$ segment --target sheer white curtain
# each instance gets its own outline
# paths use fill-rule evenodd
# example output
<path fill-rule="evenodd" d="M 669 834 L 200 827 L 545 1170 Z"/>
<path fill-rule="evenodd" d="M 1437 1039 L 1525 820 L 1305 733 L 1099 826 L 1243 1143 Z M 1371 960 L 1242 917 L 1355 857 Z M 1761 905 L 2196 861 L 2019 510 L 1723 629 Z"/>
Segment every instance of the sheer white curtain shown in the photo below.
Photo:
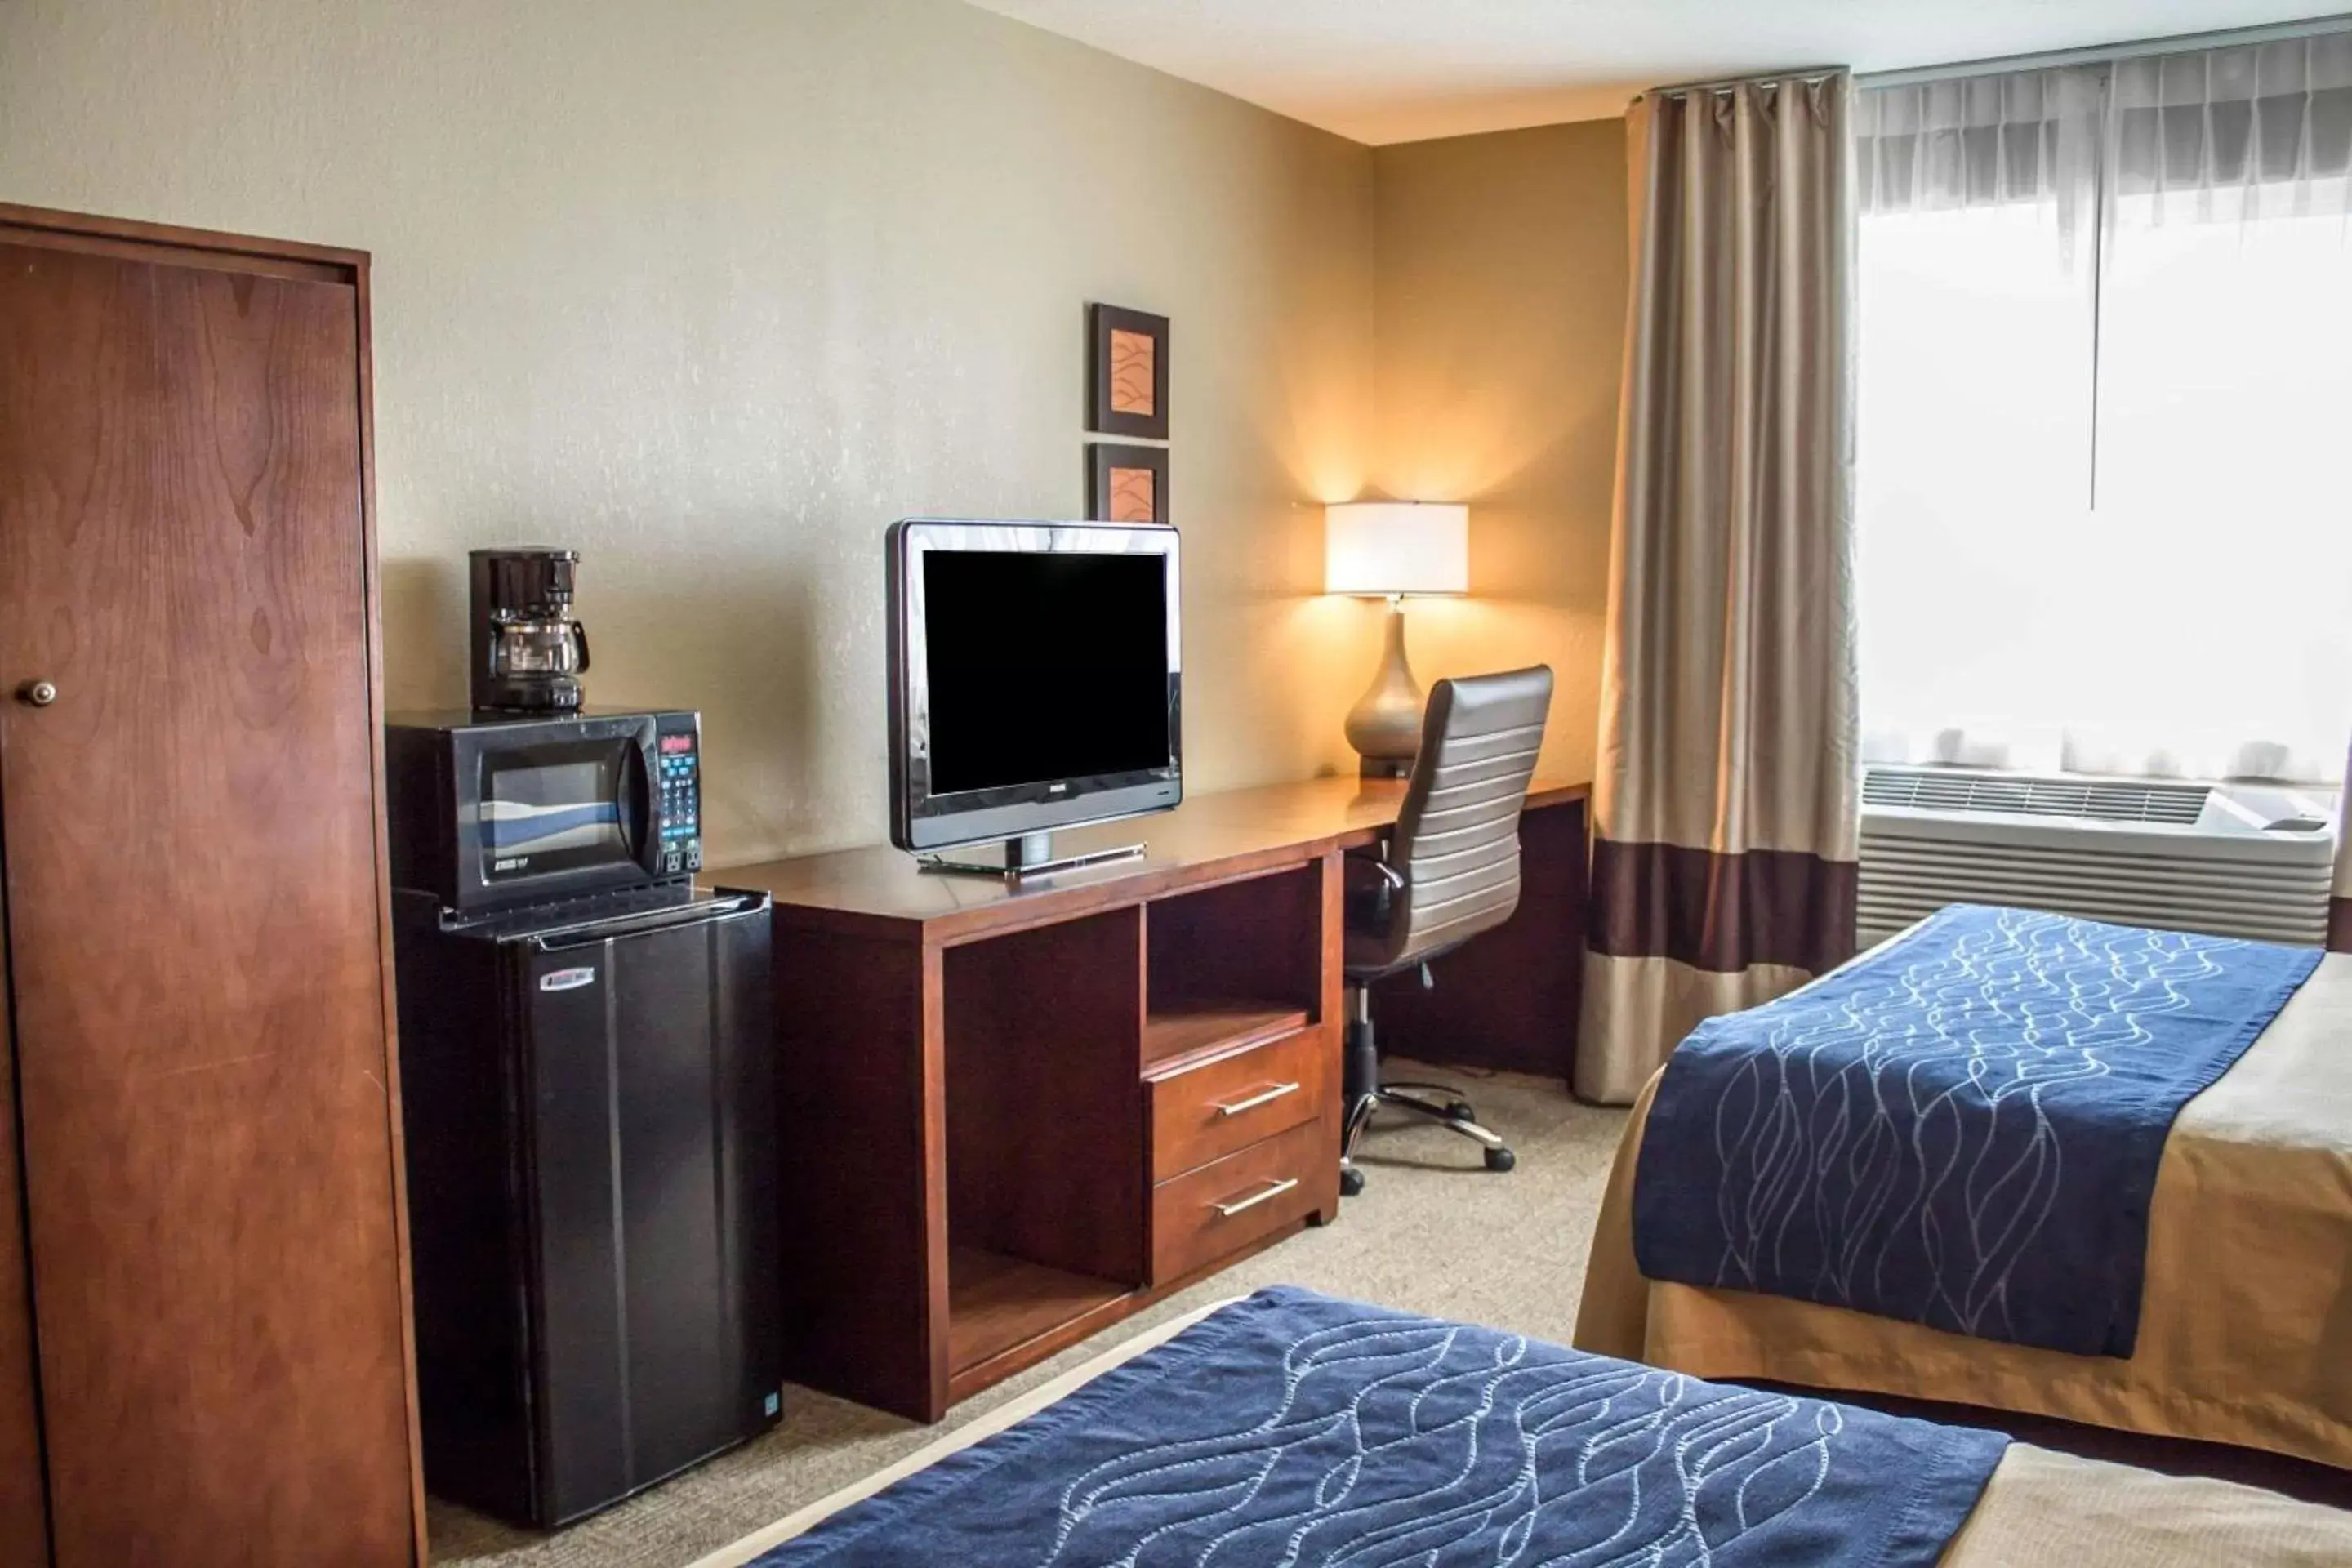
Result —
<path fill-rule="evenodd" d="M 2352 728 L 2352 33 L 2282 43 L 1865 91 L 1858 113 L 1861 206 L 1857 510 L 1864 752 L 1871 759 L 2210 777 L 2256 776 L 2336 783 Z"/>

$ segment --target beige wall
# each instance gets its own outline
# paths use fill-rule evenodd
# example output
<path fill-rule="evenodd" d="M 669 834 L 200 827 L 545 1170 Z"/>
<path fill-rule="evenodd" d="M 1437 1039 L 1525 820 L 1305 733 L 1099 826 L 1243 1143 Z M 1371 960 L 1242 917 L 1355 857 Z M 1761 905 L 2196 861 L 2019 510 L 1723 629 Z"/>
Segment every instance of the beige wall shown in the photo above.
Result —
<path fill-rule="evenodd" d="M 1594 752 L 1627 271 L 1623 122 L 1612 120 L 1384 147 L 1376 151 L 1376 417 L 1371 481 L 1397 499 L 1462 500 L 1471 504 L 1472 596 L 1411 605 L 1411 644 L 1422 679 L 1541 659 L 1553 665 L 1559 681 L 1541 769 L 1559 777 L 1591 778 Z M 1372 633 L 1365 630 L 1362 658 L 1369 671 Z"/>
<path fill-rule="evenodd" d="M 698 705 L 706 712 L 715 859 L 879 839 L 886 832 L 882 529 L 904 514 L 1076 515 L 1082 511 L 1082 304 L 1106 299 L 1172 317 L 1172 502 L 1187 544 L 1188 763 L 1196 787 L 1300 776 L 1349 758 L 1339 731 L 1359 658 L 1319 599 L 1319 498 L 1356 484 L 1370 403 L 1370 151 L 950 0 L 383 0 L 290 5 L 280 0 L 11 0 L 0 8 L 0 199 L 361 247 L 374 253 L 376 399 L 388 686 L 395 704 L 463 700 L 463 552 L 477 544 L 553 541 L 580 549 L 594 701 Z"/>
<path fill-rule="evenodd" d="M 1377 657 L 1377 607 L 1320 597 L 1320 502 L 1381 491 L 1474 503 L 1474 599 L 1415 607 L 1413 653 L 1423 678 L 1548 658 L 1562 677 L 1547 770 L 1589 771 L 1623 270 L 1620 129 L 1584 125 L 1371 151 L 950 0 L 11 0 L 0 8 L 0 199 L 354 246 L 374 253 L 376 401 L 388 689 L 395 706 L 463 700 L 463 552 L 475 544 L 555 542 L 580 549 L 597 702 L 695 704 L 706 713 L 713 858 L 723 864 L 884 836 L 882 529 L 906 514 L 1071 515 L 1082 510 L 1082 303 L 1100 298 L 1173 318 L 1172 505 L 1186 535 L 1187 772 L 1196 790 L 1353 768 L 1339 726 Z"/>

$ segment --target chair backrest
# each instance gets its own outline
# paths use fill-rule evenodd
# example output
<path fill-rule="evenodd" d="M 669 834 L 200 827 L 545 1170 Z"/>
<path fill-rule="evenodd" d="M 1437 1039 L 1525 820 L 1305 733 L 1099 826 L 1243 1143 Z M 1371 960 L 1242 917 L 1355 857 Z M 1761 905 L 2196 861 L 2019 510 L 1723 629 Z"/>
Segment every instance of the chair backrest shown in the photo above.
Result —
<path fill-rule="evenodd" d="M 1435 954 L 1505 921 L 1515 910 L 1520 894 L 1519 820 L 1541 743 L 1554 681 L 1549 667 L 1436 681 L 1426 705 L 1421 745 L 1386 854 L 1387 863 L 1405 879 L 1393 900 L 1386 943 L 1390 963 L 1402 965 Z"/>

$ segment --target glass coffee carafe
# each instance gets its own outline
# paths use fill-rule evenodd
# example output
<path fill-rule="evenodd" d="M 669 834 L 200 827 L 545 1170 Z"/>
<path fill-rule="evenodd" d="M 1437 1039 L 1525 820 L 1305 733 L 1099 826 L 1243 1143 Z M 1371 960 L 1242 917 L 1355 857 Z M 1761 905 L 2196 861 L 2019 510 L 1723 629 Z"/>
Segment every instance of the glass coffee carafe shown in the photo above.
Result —
<path fill-rule="evenodd" d="M 580 675 L 589 668 L 589 652 L 583 626 L 577 620 L 516 618 L 493 617 L 490 661 L 493 679 L 511 679 Z"/>
<path fill-rule="evenodd" d="M 473 678 L 472 706 L 478 710 L 561 711 L 579 709 L 585 696 L 580 677 L 589 668 L 589 648 L 583 626 L 571 615 L 578 556 L 574 551 L 537 547 L 472 552 Z"/>

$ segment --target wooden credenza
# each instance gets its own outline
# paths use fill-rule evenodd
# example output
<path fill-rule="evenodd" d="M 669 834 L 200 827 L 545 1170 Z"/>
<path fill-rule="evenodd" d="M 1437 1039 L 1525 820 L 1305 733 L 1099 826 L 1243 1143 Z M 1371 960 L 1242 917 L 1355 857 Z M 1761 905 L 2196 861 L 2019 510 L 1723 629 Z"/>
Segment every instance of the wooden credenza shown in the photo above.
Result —
<path fill-rule="evenodd" d="M 354 253 L 0 205 L 0 829 L 5 837 L 5 931 L 14 1037 L 0 1037 L 0 1561 L 23 1565 L 403 1564 L 422 1556 L 390 1010 L 369 453 L 366 257 Z"/>
<path fill-rule="evenodd" d="M 1066 851 L 1144 839 L 1148 858 L 1021 884 L 928 873 L 895 849 L 860 849 L 726 870 L 724 882 L 773 894 L 789 1377 L 921 1420 L 1163 1296 L 1339 1210 L 1341 856 L 1373 844 L 1395 817 L 1402 785 L 1333 779 L 1194 796 L 1174 814 L 1055 836 Z M 1515 920 L 1443 962 L 1439 990 L 1399 1002 L 1383 1041 L 1424 1058 L 1567 1074 L 1572 1055 L 1584 931 L 1584 786 L 1538 784 L 1523 820 L 1524 901 Z"/>

